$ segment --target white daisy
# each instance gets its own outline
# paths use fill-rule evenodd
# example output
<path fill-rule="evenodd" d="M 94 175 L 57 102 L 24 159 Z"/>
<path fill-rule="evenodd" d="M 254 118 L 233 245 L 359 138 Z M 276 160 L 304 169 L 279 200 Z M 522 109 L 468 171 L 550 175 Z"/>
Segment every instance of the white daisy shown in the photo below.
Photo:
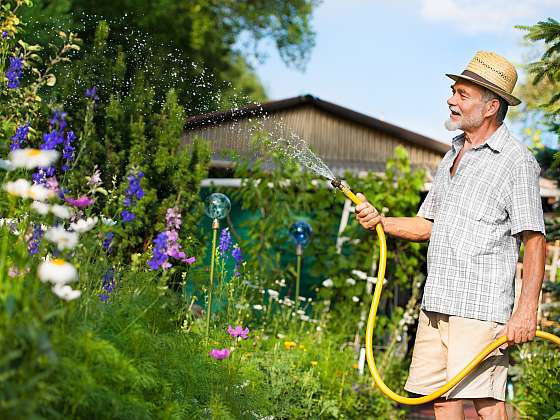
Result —
<path fill-rule="evenodd" d="M 356 280 L 352 278 L 347 278 L 346 280 L 346 284 L 352 286 L 356 284 Z"/>
<path fill-rule="evenodd" d="M 55 163 L 58 158 L 59 154 L 56 150 L 42 150 L 30 148 L 26 148 L 24 149 L 18 149 L 10 152 L 9 157 L 11 162 L 14 167 L 19 168 L 33 169 L 39 167 L 48 167 Z"/>
<path fill-rule="evenodd" d="M 38 268 L 38 276 L 42 282 L 50 282 L 56 285 L 57 284 L 63 285 L 75 281 L 77 277 L 77 271 L 73 265 L 61 259 L 55 258 L 57 259 L 48 260 L 41 263 Z"/>
<path fill-rule="evenodd" d="M 45 238 L 51 242 L 55 243 L 59 250 L 69 249 L 73 249 L 78 243 L 79 235 L 75 232 L 71 232 L 67 231 L 61 226 L 57 226 L 47 230 L 45 234 Z"/>
<path fill-rule="evenodd" d="M 31 203 L 31 208 L 41 215 L 45 215 L 48 214 L 50 207 L 48 204 L 43 203 L 39 201 L 33 201 L 32 205 Z"/>
<path fill-rule="evenodd" d="M 97 224 L 98 218 L 96 217 L 89 217 L 86 219 L 80 219 L 76 222 L 70 224 L 70 228 L 76 232 L 80 233 L 84 233 L 90 230 Z"/>
<path fill-rule="evenodd" d="M 15 181 L 8 182 L 4 185 L 4 189 L 11 195 L 20 197 L 25 198 L 29 198 L 29 192 L 31 184 L 28 180 L 20 178 Z"/>
<path fill-rule="evenodd" d="M 256 311 L 260 311 L 263 310 L 263 306 L 258 304 L 254 304 L 256 305 L 253 305 L 253 309 L 258 310 Z"/>
<path fill-rule="evenodd" d="M 54 196 L 54 192 L 41 185 L 37 184 L 34 184 L 29 188 L 28 193 L 28 197 L 38 201 L 44 201 Z"/>
<path fill-rule="evenodd" d="M 55 294 L 62 299 L 69 301 L 73 300 L 81 296 L 81 291 L 72 289 L 70 286 L 66 285 L 59 284 L 55 284 L 52 289 Z"/>
<path fill-rule="evenodd" d="M 51 206 L 51 212 L 56 216 L 62 219 L 68 219 L 72 216 L 72 212 L 70 208 L 66 206 L 56 204 Z"/>

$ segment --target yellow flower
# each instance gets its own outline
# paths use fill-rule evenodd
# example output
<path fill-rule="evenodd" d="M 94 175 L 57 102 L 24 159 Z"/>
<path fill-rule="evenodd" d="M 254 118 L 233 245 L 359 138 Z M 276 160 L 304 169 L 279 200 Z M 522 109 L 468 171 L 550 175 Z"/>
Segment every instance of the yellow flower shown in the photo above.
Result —
<path fill-rule="evenodd" d="M 354 363 L 352 366 L 352 368 L 356 369 L 360 368 L 359 367 L 358 363 Z"/>
<path fill-rule="evenodd" d="M 300 350 L 305 350 L 305 346 L 302 344 L 300 344 L 299 347 Z"/>
<path fill-rule="evenodd" d="M 288 350 L 290 350 L 296 347 L 298 345 L 295 342 L 291 341 L 285 341 L 284 343 L 284 347 Z"/>
<path fill-rule="evenodd" d="M 318 365 L 318 361 L 313 360 L 309 363 L 314 367 Z"/>

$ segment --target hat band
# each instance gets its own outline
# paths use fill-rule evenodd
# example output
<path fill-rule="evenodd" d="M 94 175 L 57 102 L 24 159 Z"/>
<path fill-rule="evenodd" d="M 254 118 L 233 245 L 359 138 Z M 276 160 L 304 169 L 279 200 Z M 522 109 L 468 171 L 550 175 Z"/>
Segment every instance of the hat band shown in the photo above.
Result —
<path fill-rule="evenodd" d="M 469 70 L 464 70 L 461 74 L 468 77 L 483 83 L 485 83 L 496 89 L 500 90 L 500 91 L 504 92 L 506 91 L 502 88 L 484 78 L 476 73 L 473 72 Z"/>

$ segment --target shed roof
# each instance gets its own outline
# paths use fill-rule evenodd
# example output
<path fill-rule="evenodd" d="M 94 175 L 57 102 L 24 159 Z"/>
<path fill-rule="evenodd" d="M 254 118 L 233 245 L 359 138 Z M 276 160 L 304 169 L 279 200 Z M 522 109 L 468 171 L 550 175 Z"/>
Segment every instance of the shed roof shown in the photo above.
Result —
<path fill-rule="evenodd" d="M 450 145 L 398 126 L 352 110 L 318 98 L 309 94 L 281 100 L 271 101 L 260 104 L 250 104 L 245 106 L 224 111 L 211 113 L 189 117 L 186 122 L 186 128 L 193 128 L 206 125 L 218 124 L 233 120 L 255 117 L 264 114 L 311 105 L 317 108 L 340 118 L 346 119 L 369 128 L 372 128 L 422 147 L 439 153 L 444 154 L 449 150 Z"/>

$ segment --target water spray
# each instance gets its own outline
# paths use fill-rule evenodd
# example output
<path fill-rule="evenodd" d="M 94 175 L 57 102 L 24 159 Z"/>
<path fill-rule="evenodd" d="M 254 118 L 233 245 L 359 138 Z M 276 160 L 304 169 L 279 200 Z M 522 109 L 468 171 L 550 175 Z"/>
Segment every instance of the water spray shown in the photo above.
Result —
<path fill-rule="evenodd" d="M 376 225 L 376 231 L 379 239 L 380 255 L 376 285 L 368 318 L 365 341 L 366 353 L 366 359 L 368 363 L 368 367 L 373 377 L 375 383 L 384 394 L 393 400 L 399 403 L 409 405 L 421 405 L 432 401 L 442 396 L 454 387 L 488 356 L 493 351 L 507 342 L 507 336 L 500 337 L 491 343 L 460 372 L 437 391 L 425 396 L 413 398 L 399 395 L 390 389 L 383 381 L 377 369 L 373 353 L 372 343 L 376 317 L 385 275 L 387 252 L 385 233 L 380 223 Z M 331 184 L 334 188 L 338 189 L 349 199 L 356 205 L 363 203 L 340 179 L 332 177 Z M 548 340 L 560 346 L 560 337 L 554 335 L 543 331 L 537 330 L 536 335 L 537 337 Z"/>

